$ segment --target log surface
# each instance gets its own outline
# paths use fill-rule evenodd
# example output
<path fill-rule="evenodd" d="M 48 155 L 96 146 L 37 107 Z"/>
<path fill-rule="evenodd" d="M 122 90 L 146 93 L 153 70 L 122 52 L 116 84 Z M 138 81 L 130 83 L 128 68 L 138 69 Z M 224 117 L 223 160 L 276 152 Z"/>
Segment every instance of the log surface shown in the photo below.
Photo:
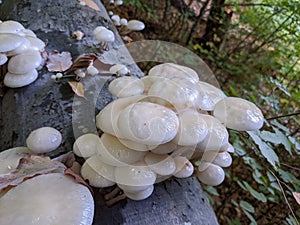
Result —
<path fill-rule="evenodd" d="M 99 91 L 97 81 L 103 82 L 103 78 L 96 78 L 86 81 L 90 91 L 86 93 L 87 101 L 76 98 L 67 84 L 53 82 L 50 78 L 51 74 L 45 68 L 40 71 L 38 80 L 26 87 L 15 89 L 6 89 L 4 95 L 0 100 L 0 151 L 17 146 L 25 146 L 25 139 L 31 131 L 42 126 L 50 126 L 59 130 L 63 136 L 63 142 L 60 148 L 50 155 L 55 156 L 71 150 L 74 140 L 74 135 L 77 136 L 87 131 L 80 130 L 82 126 L 90 132 L 95 132 L 94 118 L 96 113 L 112 100 L 112 96 L 107 92 L 106 85 Z M 48 42 L 46 49 L 48 53 L 54 50 L 71 52 L 74 60 L 81 53 L 97 52 L 96 42 L 92 35 L 92 31 L 96 26 L 103 25 L 114 31 L 117 39 L 109 48 L 115 48 L 123 43 L 114 26 L 108 16 L 104 7 L 99 1 L 95 0 L 102 11 L 98 12 L 86 6 L 80 6 L 76 0 L 4 0 L 0 7 L 0 20 L 12 19 L 21 22 L 25 27 L 34 31 L 40 39 Z M 182 225 L 180 224 L 211 225 L 218 224 L 213 210 L 198 181 L 194 178 L 186 179 L 172 179 L 155 185 L 155 191 L 148 199 L 141 201 L 124 200 L 109 208 L 102 204 L 102 196 L 96 191 L 95 200 L 95 210 L 94 225 L 104 225 L 125 224 L 129 225 L 146 224 Z M 78 41 L 71 38 L 71 34 L 78 29 L 86 34 L 84 40 Z M 141 70 L 133 64 L 130 68 L 132 74 L 136 76 L 142 76 Z M 76 121 L 72 123 L 72 115 L 74 118 L 74 105 L 84 108 L 83 112 L 77 112 Z"/>

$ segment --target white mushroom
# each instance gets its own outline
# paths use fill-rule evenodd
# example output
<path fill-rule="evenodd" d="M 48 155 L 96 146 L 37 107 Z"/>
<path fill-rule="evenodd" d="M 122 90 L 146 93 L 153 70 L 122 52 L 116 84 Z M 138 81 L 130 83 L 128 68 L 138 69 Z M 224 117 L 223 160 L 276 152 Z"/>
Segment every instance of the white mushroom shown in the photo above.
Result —
<path fill-rule="evenodd" d="M 7 54 L 4 54 L 0 53 L 0 66 L 5 64 L 6 63 L 8 59 L 6 55 Z"/>
<path fill-rule="evenodd" d="M 36 35 L 32 30 L 28 29 L 25 29 L 20 32 L 22 33 L 27 37 L 32 37 L 36 38 L 37 36 Z"/>
<path fill-rule="evenodd" d="M 124 194 L 129 198 L 133 200 L 143 200 L 149 197 L 152 193 L 154 189 L 154 185 L 150 185 L 149 187 L 144 190 L 137 192 L 130 192 L 124 191 Z"/>
<path fill-rule="evenodd" d="M 45 43 L 45 41 L 44 43 L 41 39 L 34 37 L 29 37 L 31 36 L 25 38 L 30 41 L 31 47 L 30 45 L 30 49 L 41 52 L 44 51 L 45 45 L 46 47 Z"/>
<path fill-rule="evenodd" d="M 15 49 L 21 45 L 25 40 L 25 38 L 15 34 L 12 34 L 0 33 L 0 53 L 11 51 Z"/>
<path fill-rule="evenodd" d="M 165 155 L 159 154 L 155 154 L 151 152 L 150 152 L 146 154 L 144 159 L 145 163 L 149 166 L 149 168 L 157 174 L 163 176 L 170 175 L 174 172 L 176 168 L 175 163 L 173 158 L 166 154 Z"/>
<path fill-rule="evenodd" d="M 11 51 L 9 51 L 5 54 L 8 56 L 12 56 L 17 55 L 22 53 L 30 48 L 31 44 L 29 40 L 25 38 L 25 41 L 19 46 L 13 50 Z"/>
<path fill-rule="evenodd" d="M 155 182 L 156 178 L 156 174 L 143 162 L 139 161 L 131 165 L 117 167 L 116 166 L 114 176 L 115 174 L 115 180 L 117 184 L 130 186 L 131 188 L 136 187 L 135 189 L 131 189 L 132 191 L 145 190 L 149 185 L 153 185 Z"/>
<path fill-rule="evenodd" d="M 118 118 L 121 111 L 131 104 L 136 102 L 146 97 L 142 95 L 140 96 L 132 96 L 130 97 L 117 99 L 110 103 L 102 109 L 96 117 L 96 126 L 104 132 L 113 135 L 120 137 L 118 138 L 123 138 L 120 133 L 117 126 Z"/>
<path fill-rule="evenodd" d="M 73 37 L 77 40 L 79 41 L 80 39 L 81 41 L 84 35 L 84 33 L 82 31 L 78 30 L 76 32 L 75 30 L 72 34 L 72 38 Z"/>
<path fill-rule="evenodd" d="M 188 110 L 181 111 L 179 114 L 179 129 L 177 134 L 174 140 L 178 145 L 186 146 L 190 146 L 195 145 L 200 142 L 204 140 L 204 139 L 208 133 L 207 125 L 205 121 L 205 116 L 192 109 L 186 109 Z"/>
<path fill-rule="evenodd" d="M 228 167 L 230 166 L 232 162 L 232 158 L 230 154 L 229 153 L 225 151 L 226 152 L 209 151 L 205 151 L 201 159 L 201 161 L 209 162 L 220 166 L 223 167 Z"/>
<path fill-rule="evenodd" d="M 226 95 L 221 90 L 216 87 L 205 82 L 198 81 L 200 82 L 196 83 L 198 84 L 199 91 L 200 93 L 200 97 L 199 108 L 202 110 L 212 111 L 213 110 L 216 103 L 225 98 L 226 98 Z"/>
<path fill-rule="evenodd" d="M 174 176 L 178 178 L 184 178 L 188 177 L 192 175 L 194 171 L 194 168 L 192 164 L 186 157 L 181 156 L 177 156 L 173 158 L 176 166 L 176 170 L 173 173 Z"/>
<path fill-rule="evenodd" d="M 144 93 L 147 94 L 148 94 L 148 92 L 150 88 L 153 84 L 153 83 L 162 81 L 164 79 L 163 77 L 155 76 L 145 76 L 140 79 L 143 82 L 144 86 Z"/>
<path fill-rule="evenodd" d="M 145 24 L 141 21 L 137 20 L 131 20 L 129 21 L 128 22 L 127 27 L 129 30 L 136 31 L 140 31 L 144 29 L 145 28 Z"/>
<path fill-rule="evenodd" d="M 59 147 L 61 143 L 62 139 L 62 137 L 61 133 L 57 130 L 51 127 L 42 127 L 35 130 L 30 133 L 26 140 L 27 147 L 33 152 L 38 153 L 44 153 L 52 151 Z"/>
<path fill-rule="evenodd" d="M 121 64 L 116 64 L 110 68 L 109 71 L 110 73 L 119 75 L 123 76 L 121 75 L 127 75 L 129 72 L 128 68 L 125 65 Z"/>
<path fill-rule="evenodd" d="M 208 128 L 208 133 L 206 137 L 205 137 L 203 141 L 197 144 L 197 151 L 210 151 L 210 150 L 214 151 L 218 151 L 228 143 L 228 137 L 229 137 L 228 133 L 226 129 L 221 123 L 221 122 L 212 116 L 203 114 L 202 118 L 204 118 Z"/>
<path fill-rule="evenodd" d="M 213 115 L 223 123 L 226 127 L 237 130 L 242 131 L 247 131 L 256 130 L 260 129 L 263 125 L 264 119 L 263 115 L 260 109 L 253 103 L 243 99 L 234 97 L 228 97 L 218 102 L 215 106 L 214 110 Z"/>
<path fill-rule="evenodd" d="M 8 87 L 15 88 L 23 87 L 24 86 L 28 85 L 36 80 L 38 76 L 38 73 L 36 69 L 33 69 L 24 74 L 15 74 L 8 72 L 6 74 L 4 78 L 4 85 Z"/>
<path fill-rule="evenodd" d="M 224 171 L 220 166 L 210 163 L 206 162 L 202 162 L 198 168 L 198 170 L 196 173 L 197 176 L 200 181 L 205 184 L 213 186 L 216 186 L 220 184 L 224 181 L 225 177 L 225 175 Z"/>
<path fill-rule="evenodd" d="M 117 0 L 113 3 L 117 6 L 119 6 L 123 4 L 123 1 L 121 0 Z"/>
<path fill-rule="evenodd" d="M 126 18 L 121 18 L 120 20 L 120 24 L 124 26 L 127 26 L 128 24 L 128 22 Z"/>
<path fill-rule="evenodd" d="M 153 96 L 163 100 L 167 101 L 173 105 L 177 110 L 181 109 L 190 108 L 197 108 L 199 100 L 199 92 L 197 89 L 196 84 L 194 84 L 188 81 L 184 80 L 180 82 L 176 82 L 175 80 L 170 80 L 166 79 L 159 82 L 155 82 L 150 88 L 148 92 L 148 96 Z"/>
<path fill-rule="evenodd" d="M 104 133 L 101 137 L 101 143 L 99 148 L 98 149 L 97 155 L 101 158 L 101 160 L 107 164 L 114 166 L 122 166 L 136 162 L 140 160 L 144 157 L 145 153 L 145 152 L 140 151 L 136 151 L 128 148 L 124 145 L 115 137 L 111 135 Z"/>
<path fill-rule="evenodd" d="M 121 25 L 120 22 L 120 16 L 118 15 L 113 15 L 112 14 L 111 19 L 114 23 L 116 26 L 120 26 Z"/>
<path fill-rule="evenodd" d="M 192 69 L 188 67 L 172 63 L 164 63 L 153 67 L 149 70 L 149 76 L 157 76 L 166 78 L 171 79 L 177 78 L 178 79 L 184 79 L 188 81 L 196 84 L 199 80 L 199 77 L 197 73 Z"/>
<path fill-rule="evenodd" d="M 20 159 L 24 157 L 26 154 L 31 153 L 32 153 L 28 148 L 24 147 L 16 147 L 14 148 L 8 149 L 4 151 L 0 152 L 0 174 L 4 174 L 8 173 L 17 168 Z"/>
<path fill-rule="evenodd" d="M 163 106 L 154 103 L 146 102 L 139 102 L 130 105 L 123 110 L 120 114 L 118 120 L 118 128 L 121 135 L 127 139 L 141 143 L 149 145 L 155 145 L 162 144 L 168 142 L 174 138 L 177 132 L 179 124 L 179 121 L 175 113 L 171 110 Z"/>
<path fill-rule="evenodd" d="M 99 30 L 97 31 L 93 30 L 96 32 L 94 32 L 95 38 L 99 41 L 101 46 L 106 49 L 108 42 L 114 42 L 115 38 L 115 37 L 114 33 L 110 30 L 106 28 L 101 27 L 97 29 Z"/>
<path fill-rule="evenodd" d="M 74 154 L 75 154 L 80 157 L 87 158 L 88 158 L 97 153 L 100 146 L 100 139 L 98 135 L 93 134 L 89 133 L 90 134 L 85 134 L 76 139 L 75 143 L 74 141 L 73 150 Z"/>
<path fill-rule="evenodd" d="M 5 225 L 8 224 L 20 225 L 27 224 L 35 224 L 44 225 L 55 224 L 72 225 L 76 224 L 87 225 L 91 225 L 93 221 L 94 209 L 94 200 L 88 188 L 75 182 L 74 179 L 59 173 L 50 173 L 52 174 L 40 175 L 25 181 L 16 187 L 8 191 L 5 195 L 0 198 L 0 212 L 1 224 Z"/>
<path fill-rule="evenodd" d="M 142 94 L 144 90 L 144 86 L 142 81 L 139 78 L 135 77 L 119 77 L 111 82 L 109 85 L 108 89 L 110 92 L 110 93 L 119 98 L 127 97 L 136 95 L 140 95 Z"/>
<path fill-rule="evenodd" d="M 93 76 L 97 75 L 98 73 L 99 75 L 99 70 L 94 66 L 92 64 L 88 66 L 87 69 L 87 73 Z"/>
<path fill-rule="evenodd" d="M 171 141 L 163 144 L 151 146 L 148 146 L 148 147 L 151 151 L 152 152 L 156 154 L 167 154 L 172 152 L 177 149 L 178 145 L 175 142 Z"/>
<path fill-rule="evenodd" d="M 24 74 L 36 68 L 41 64 L 42 60 L 40 53 L 37 51 L 31 50 L 27 50 L 21 54 L 13 56 L 9 61 L 8 64 L 8 70 L 10 73 L 19 74 Z"/>
<path fill-rule="evenodd" d="M 115 167 L 107 164 L 102 161 L 98 155 L 94 155 L 86 160 L 84 164 L 82 165 L 81 170 L 81 175 L 84 179 L 89 181 L 90 186 L 101 188 L 113 186 L 115 184 L 114 179 L 114 175 Z"/>
<path fill-rule="evenodd" d="M 17 34 L 21 32 L 21 31 L 25 29 L 23 25 L 16 21 L 8 20 L 6 21 L 5 21 L 1 23 L 0 24 L 0 33 L 12 33 Z"/>
<path fill-rule="evenodd" d="M 230 153 L 234 153 L 234 151 L 235 151 L 233 146 L 229 143 L 228 142 L 225 146 L 220 149 L 220 152 L 222 152 L 226 151 Z"/>
<path fill-rule="evenodd" d="M 103 30 L 106 30 L 107 28 L 103 26 L 97 26 L 93 31 L 93 35 L 96 36 L 96 34 Z"/>

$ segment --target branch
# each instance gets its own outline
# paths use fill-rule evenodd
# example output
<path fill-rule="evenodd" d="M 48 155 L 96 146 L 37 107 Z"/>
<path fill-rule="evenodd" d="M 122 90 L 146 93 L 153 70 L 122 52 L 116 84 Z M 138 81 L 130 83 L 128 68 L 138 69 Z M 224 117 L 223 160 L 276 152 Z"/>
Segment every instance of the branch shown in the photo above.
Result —
<path fill-rule="evenodd" d="M 299 115 L 300 114 L 300 110 L 299 112 L 297 112 L 289 114 L 281 115 L 273 117 L 272 117 L 265 119 L 269 121 L 270 120 L 278 119 L 279 118 L 288 117 L 296 115 Z"/>
<path fill-rule="evenodd" d="M 235 5 L 241 6 L 245 6 L 245 7 L 249 6 L 254 7 L 258 6 L 271 7 L 275 7 L 276 5 L 269 4 L 263 3 L 225 3 L 224 6 L 237 6 Z"/>

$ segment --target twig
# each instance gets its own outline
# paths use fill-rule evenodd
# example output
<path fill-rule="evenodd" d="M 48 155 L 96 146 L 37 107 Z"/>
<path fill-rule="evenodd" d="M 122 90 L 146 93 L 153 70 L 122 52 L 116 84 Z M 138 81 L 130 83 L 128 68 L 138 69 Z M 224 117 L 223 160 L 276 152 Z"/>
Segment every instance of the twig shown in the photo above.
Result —
<path fill-rule="evenodd" d="M 296 115 L 299 115 L 300 113 L 300 111 L 298 112 L 287 114 L 277 116 L 268 118 L 265 120 L 269 120 L 267 121 L 277 119 L 281 118 L 288 117 Z"/>
<path fill-rule="evenodd" d="M 284 163 L 281 163 L 281 165 L 283 165 L 287 167 L 292 168 L 292 169 L 300 171 L 300 168 L 297 168 Z"/>
<path fill-rule="evenodd" d="M 284 197 L 285 201 L 289 208 L 291 212 L 293 217 L 294 217 L 295 220 L 297 225 L 299 225 L 299 223 L 297 217 L 296 217 L 292 208 L 288 201 L 288 200 L 284 192 L 284 190 L 279 179 L 277 177 L 270 169 L 269 171 L 275 178 L 281 190 Z"/>

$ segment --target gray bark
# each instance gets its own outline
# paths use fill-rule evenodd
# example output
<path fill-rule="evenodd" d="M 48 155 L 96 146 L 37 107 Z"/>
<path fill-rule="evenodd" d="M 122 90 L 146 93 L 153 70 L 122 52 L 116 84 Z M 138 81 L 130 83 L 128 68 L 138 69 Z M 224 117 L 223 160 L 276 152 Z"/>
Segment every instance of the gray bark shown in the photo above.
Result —
<path fill-rule="evenodd" d="M 74 140 L 74 130 L 78 131 L 80 125 L 84 125 L 90 132 L 94 132 L 94 118 L 96 113 L 112 100 L 112 96 L 108 92 L 105 85 L 101 91 L 97 89 L 96 81 L 103 79 L 98 77 L 85 81 L 90 90 L 97 90 L 97 95 L 91 91 L 86 93 L 87 100 L 82 100 L 78 103 L 73 93 L 66 83 L 54 83 L 50 78 L 51 74 L 45 68 L 40 71 L 38 80 L 26 87 L 15 89 L 6 89 L 4 95 L 0 100 L 0 150 L 18 146 L 24 146 L 26 138 L 31 131 L 42 126 L 50 126 L 59 130 L 63 136 L 63 142 L 60 148 L 50 155 L 55 156 L 71 150 Z M 101 9 L 101 13 L 87 7 L 80 6 L 76 0 L 4 0 L 0 7 L 0 20 L 12 19 L 19 21 L 27 28 L 32 29 L 40 39 L 48 42 L 46 49 L 47 53 L 54 50 L 71 52 L 74 59 L 82 53 L 97 52 L 96 43 L 92 35 L 92 31 L 96 26 L 105 25 L 115 32 L 116 40 L 109 48 L 116 48 L 123 43 L 114 26 L 108 16 L 104 7 L 99 1 L 95 0 Z M 127 224 L 167 224 L 218 224 L 213 210 L 198 181 L 194 178 L 174 179 L 155 185 L 155 191 L 148 199 L 141 201 L 124 200 L 109 208 L 101 203 L 102 195 L 96 191 L 95 200 L 95 213 L 94 224 L 100 225 Z M 77 41 L 71 38 L 71 33 L 76 30 L 82 30 L 86 36 L 82 41 Z M 77 120 L 72 122 L 72 117 L 75 105 L 84 108 L 84 112 L 77 112 Z M 131 74 L 141 77 L 141 72 L 136 65 L 130 65 Z M 75 136 L 81 135 L 79 131 Z"/>

